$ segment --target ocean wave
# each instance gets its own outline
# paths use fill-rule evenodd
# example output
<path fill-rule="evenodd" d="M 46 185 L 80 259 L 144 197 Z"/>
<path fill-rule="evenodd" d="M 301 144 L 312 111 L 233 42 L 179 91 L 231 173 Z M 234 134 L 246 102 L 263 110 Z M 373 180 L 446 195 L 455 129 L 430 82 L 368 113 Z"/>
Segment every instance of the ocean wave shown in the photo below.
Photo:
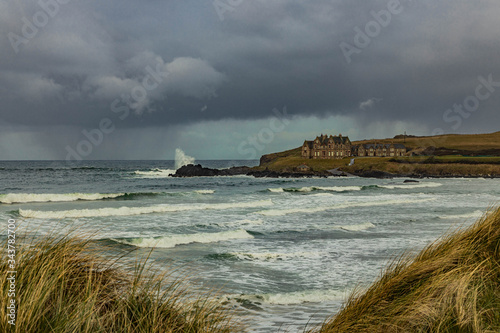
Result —
<path fill-rule="evenodd" d="M 344 301 L 346 298 L 347 292 L 338 290 L 304 290 L 306 291 L 301 291 L 285 293 L 266 294 L 248 295 L 228 295 L 224 297 L 229 301 L 233 300 L 237 302 L 243 302 L 248 301 L 259 305 L 263 304 L 278 305 L 297 305 L 305 303 L 317 303 L 337 301 Z"/>
<path fill-rule="evenodd" d="M 254 220 L 245 219 L 243 220 L 234 221 L 230 222 L 226 222 L 214 223 L 215 225 L 223 227 L 232 227 L 246 225 L 261 225 L 263 224 L 263 220 L 262 219 L 258 219 Z"/>
<path fill-rule="evenodd" d="M 324 212 L 322 211 L 341 209 L 359 207 L 367 207 L 376 206 L 391 205 L 411 203 L 427 202 L 433 199 L 427 199 L 407 200 L 401 199 L 403 200 L 387 200 L 383 201 L 363 202 L 354 202 L 348 203 L 338 204 L 334 206 L 325 206 L 302 208 L 280 209 L 269 210 L 265 210 L 256 212 L 258 214 L 266 216 L 282 216 L 290 214 L 299 213 L 311 213 Z"/>
<path fill-rule="evenodd" d="M 82 200 L 89 201 L 93 201 L 107 199 L 113 199 L 126 196 L 126 193 L 110 193 L 106 194 L 96 193 L 79 193 L 57 194 L 44 194 L 22 193 L 11 193 L 0 195 L 0 203 L 8 204 L 19 203 L 42 202 L 68 202 Z"/>
<path fill-rule="evenodd" d="M 475 212 L 455 215 L 446 215 L 438 217 L 441 219 L 459 219 L 478 218 L 482 216 L 483 216 L 484 212 L 480 211 L 481 210 L 476 210 Z"/>
<path fill-rule="evenodd" d="M 281 188 L 268 188 L 268 191 L 274 193 L 283 193 L 284 191 L 284 189 L 280 187 Z"/>
<path fill-rule="evenodd" d="M 376 227 L 375 225 L 369 222 L 365 223 L 352 225 L 348 225 L 338 226 L 336 228 L 348 231 L 362 231 Z"/>
<path fill-rule="evenodd" d="M 280 261 L 291 260 L 299 258 L 314 258 L 320 257 L 326 253 L 322 252 L 307 252 L 302 252 L 278 253 L 269 252 L 259 253 L 254 253 L 232 252 L 225 255 L 237 258 L 241 260 L 264 261 Z"/>
<path fill-rule="evenodd" d="M 215 190 L 195 190 L 194 192 L 198 194 L 211 194 L 215 193 Z"/>
<path fill-rule="evenodd" d="M 323 191 L 342 192 L 355 191 L 359 191 L 363 188 L 360 186 L 339 186 L 327 187 L 311 186 L 309 187 L 304 187 L 298 188 L 294 187 L 286 188 L 268 188 L 269 193 L 270 192 L 276 193 L 287 192 L 304 192 Z"/>
<path fill-rule="evenodd" d="M 402 189 L 423 188 L 433 188 L 443 186 L 443 184 L 434 182 L 426 182 L 424 183 L 419 183 L 399 184 L 378 185 L 376 186 L 380 188 L 391 189 Z"/>
<path fill-rule="evenodd" d="M 44 218 L 49 219 L 72 218 L 95 217 L 120 216 L 142 215 L 143 214 L 161 213 L 185 211 L 200 210 L 221 210 L 237 208 L 253 208 L 269 206 L 273 204 L 271 200 L 261 200 L 261 201 L 226 203 L 183 205 L 170 205 L 166 204 L 142 207 L 129 207 L 111 208 L 89 209 L 74 210 L 52 211 L 45 211 L 27 210 L 19 209 L 19 215 L 26 218 Z"/>
<path fill-rule="evenodd" d="M 149 171 L 134 171 L 135 176 L 140 176 L 140 178 L 166 178 L 171 176 L 169 175 L 175 174 L 176 170 L 170 169 L 153 169 Z"/>
<path fill-rule="evenodd" d="M 207 233 L 185 234 L 171 235 L 159 237 L 123 239 L 112 239 L 113 241 L 142 248 L 172 248 L 178 245 L 182 245 L 194 243 L 211 243 L 241 239 L 251 239 L 254 237 L 241 228 L 240 230 L 236 230 L 214 233 Z"/>

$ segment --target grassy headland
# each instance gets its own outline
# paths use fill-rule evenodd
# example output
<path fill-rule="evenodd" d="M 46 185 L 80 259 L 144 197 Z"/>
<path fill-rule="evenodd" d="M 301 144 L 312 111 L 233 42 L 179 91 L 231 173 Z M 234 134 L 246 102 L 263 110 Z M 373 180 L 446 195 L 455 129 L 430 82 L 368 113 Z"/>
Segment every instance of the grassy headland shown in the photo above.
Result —
<path fill-rule="evenodd" d="M 102 250 L 98 250 L 88 239 L 69 236 L 62 238 L 50 237 L 28 241 L 17 239 L 15 290 L 16 296 L 9 295 L 10 284 L 6 279 L 12 269 L 7 264 L 6 259 L 0 267 L 4 281 L 0 290 L 0 332 L 7 332 L 178 332 L 236 332 L 241 330 L 229 311 L 221 308 L 219 304 L 208 301 L 208 295 L 197 296 L 198 302 L 186 290 L 182 281 L 167 282 L 164 275 L 148 271 L 144 263 L 138 263 L 133 273 L 125 271 L 116 264 L 120 256 L 111 257 Z M 12 298 L 16 301 L 16 315 L 15 326 L 8 323 L 8 306 Z M 5 243 L 2 252 L 7 253 Z"/>
<path fill-rule="evenodd" d="M 339 160 L 324 160 L 302 159 L 300 147 L 282 152 L 264 155 L 258 168 L 281 172 L 291 172 L 304 163 L 314 171 L 319 172 L 337 168 L 342 171 L 358 175 L 370 174 L 374 172 L 383 172 L 401 176 L 420 177 L 424 176 L 433 177 L 500 177 L 500 132 L 488 134 L 466 135 L 447 135 L 424 137 L 397 137 L 390 139 L 376 139 L 352 142 L 355 145 L 365 143 L 404 143 L 412 156 L 399 158 L 363 157 L 356 157 L 354 165 L 349 166 L 351 158 L 347 158 Z"/>
<path fill-rule="evenodd" d="M 335 332 L 390 332 L 500 332 L 500 208 L 481 219 L 468 229 L 453 233 L 423 249 L 415 258 L 406 255 L 393 262 L 376 282 L 364 292 L 354 292 L 338 314 L 314 332 L 326 333 Z"/>

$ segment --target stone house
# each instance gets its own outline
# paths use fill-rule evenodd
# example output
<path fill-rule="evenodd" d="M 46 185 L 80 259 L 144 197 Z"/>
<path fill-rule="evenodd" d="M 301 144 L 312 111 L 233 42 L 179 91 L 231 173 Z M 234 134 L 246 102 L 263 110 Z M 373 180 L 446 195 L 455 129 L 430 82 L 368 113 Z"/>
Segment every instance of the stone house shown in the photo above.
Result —
<path fill-rule="evenodd" d="M 371 144 L 353 145 L 347 136 L 337 135 L 339 136 L 325 135 L 322 134 L 311 141 L 305 140 L 302 147 L 301 156 L 308 159 L 340 159 L 353 156 L 366 157 L 389 157 L 404 156 L 407 150 L 405 146 L 401 144 Z"/>
<path fill-rule="evenodd" d="M 314 159 L 340 159 L 351 156 L 352 144 L 348 137 L 343 137 L 340 133 L 339 136 L 325 135 L 322 134 L 314 140 L 310 141 L 305 140 L 302 147 L 302 152 L 301 154 L 303 158 Z"/>
<path fill-rule="evenodd" d="M 363 145 L 353 146 L 353 155 L 361 157 L 391 157 L 404 156 L 406 153 L 406 147 L 401 144 L 361 144 Z"/>

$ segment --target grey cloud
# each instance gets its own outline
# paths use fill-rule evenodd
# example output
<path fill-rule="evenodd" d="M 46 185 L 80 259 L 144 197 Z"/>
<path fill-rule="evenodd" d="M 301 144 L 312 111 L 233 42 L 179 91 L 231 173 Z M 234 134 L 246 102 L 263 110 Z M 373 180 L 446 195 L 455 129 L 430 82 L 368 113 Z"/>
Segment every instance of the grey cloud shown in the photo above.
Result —
<path fill-rule="evenodd" d="M 401 1 L 404 11 L 391 17 L 391 22 L 347 63 L 339 44 L 343 41 L 354 45 L 355 27 L 362 29 L 374 18 L 371 12 L 386 9 L 389 0 L 360 1 L 320 0 L 306 2 L 297 0 L 245 1 L 224 15 L 224 21 L 220 21 L 211 1 L 150 1 L 112 0 L 105 2 L 70 2 L 60 8 L 60 12 L 15 54 L 7 37 L 8 32 L 22 33 L 23 17 L 30 19 L 39 8 L 36 2 L 24 4 L 0 2 L 0 102 L 0 119 L 15 125 L 27 125 L 41 128 L 56 125 L 84 128 L 95 126 L 101 118 L 115 116 L 110 110 L 110 104 L 143 83 L 148 66 L 168 73 L 156 88 L 148 91 L 145 99 L 132 105 L 137 114 L 117 123 L 123 128 L 165 127 L 225 119 L 243 119 L 256 120 L 269 117 L 271 108 L 287 105 L 290 113 L 305 117 L 348 116 L 363 126 L 375 121 L 401 121 L 414 123 L 416 129 L 441 127 L 447 131 L 455 131 L 443 118 L 444 112 L 475 92 L 479 76 L 491 75 L 500 82 L 500 47 L 497 34 L 500 3 L 496 1 L 439 0 Z M 480 108 L 465 121 L 457 131 L 492 131 L 500 119 L 497 109 L 500 98 L 500 89 L 480 104 Z"/>

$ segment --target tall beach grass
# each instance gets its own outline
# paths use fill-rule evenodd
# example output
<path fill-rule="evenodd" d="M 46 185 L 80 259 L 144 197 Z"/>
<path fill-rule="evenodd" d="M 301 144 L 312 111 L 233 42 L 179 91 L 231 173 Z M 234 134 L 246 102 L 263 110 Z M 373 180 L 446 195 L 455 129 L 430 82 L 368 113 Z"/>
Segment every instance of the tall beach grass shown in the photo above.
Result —
<path fill-rule="evenodd" d="M 17 274 L 15 283 L 17 310 L 15 326 L 8 323 L 7 314 L 9 283 L 5 282 L 9 268 L 5 260 L 0 266 L 4 283 L 0 289 L 0 332 L 159 332 L 239 332 L 243 328 L 228 309 L 221 308 L 220 304 L 210 301 L 210 295 L 200 295 L 196 297 L 187 291 L 185 281 L 168 279 L 164 274 L 157 274 L 149 268 L 145 260 L 138 261 L 133 270 L 127 270 L 117 264 L 121 259 L 119 255 L 111 256 L 86 237 L 80 237 L 70 234 L 65 237 L 45 236 L 41 238 L 17 239 L 16 268 Z M 3 245 L 3 254 L 8 253 Z"/>
<path fill-rule="evenodd" d="M 428 246 L 415 256 L 403 255 L 389 265 L 380 278 L 365 291 L 358 290 L 351 295 L 339 313 L 314 332 L 436 332 L 500 332 L 500 209 L 491 211 L 469 228 L 452 233 Z"/>

